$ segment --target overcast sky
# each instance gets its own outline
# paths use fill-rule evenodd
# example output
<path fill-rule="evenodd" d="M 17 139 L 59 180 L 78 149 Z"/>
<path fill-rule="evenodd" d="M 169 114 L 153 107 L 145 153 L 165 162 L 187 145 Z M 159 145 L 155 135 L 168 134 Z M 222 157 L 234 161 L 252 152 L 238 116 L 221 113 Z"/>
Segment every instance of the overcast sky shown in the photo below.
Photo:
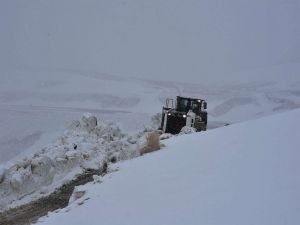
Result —
<path fill-rule="evenodd" d="M 0 72 L 10 69 L 43 70 L 62 70 L 99 72 L 121 76 L 132 76 L 153 79 L 174 80 L 220 81 L 233 78 L 231 73 L 293 62 L 300 62 L 300 0 L 150 0 L 23 0 L 0 0 Z"/>

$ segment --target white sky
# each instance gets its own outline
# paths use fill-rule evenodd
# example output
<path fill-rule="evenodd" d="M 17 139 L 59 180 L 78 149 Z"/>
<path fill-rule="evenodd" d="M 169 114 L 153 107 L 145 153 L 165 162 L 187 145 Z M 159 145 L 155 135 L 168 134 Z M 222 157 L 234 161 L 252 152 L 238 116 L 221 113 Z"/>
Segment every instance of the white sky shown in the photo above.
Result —
<path fill-rule="evenodd" d="M 41 1 L 33 0 L 1 0 L 0 5 L 0 72 L 9 69 L 30 69 L 104 72 L 108 74 L 167 80 L 179 80 L 183 81 L 192 80 L 211 82 L 220 82 L 235 79 L 230 73 L 246 70 L 293 62 L 300 62 L 300 0 L 203 0 L 149 0 L 45 0 Z"/>

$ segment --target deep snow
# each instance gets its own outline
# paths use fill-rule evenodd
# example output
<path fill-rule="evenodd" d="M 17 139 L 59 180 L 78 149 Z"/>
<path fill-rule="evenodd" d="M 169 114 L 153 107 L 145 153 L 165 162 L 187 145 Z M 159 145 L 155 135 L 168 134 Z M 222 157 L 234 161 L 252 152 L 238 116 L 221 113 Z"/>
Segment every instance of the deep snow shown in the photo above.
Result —
<path fill-rule="evenodd" d="M 82 174 L 89 169 L 97 170 L 101 171 L 105 164 L 133 158 L 143 154 L 143 150 L 148 144 L 147 140 L 149 132 L 147 130 L 131 135 L 123 132 L 116 124 L 106 123 L 99 118 L 97 123 L 97 118 L 86 112 L 80 121 L 74 121 L 64 133 L 54 142 L 37 151 L 33 154 L 29 154 L 24 158 L 15 162 L 12 166 L 0 169 L 0 212 L 9 208 L 28 203 L 41 197 L 50 195 L 58 188 L 74 179 L 76 175 Z M 160 148 L 158 142 L 155 148 Z"/>
<path fill-rule="evenodd" d="M 300 223 L 300 191 L 299 165 L 300 157 L 299 149 L 300 143 L 300 110 L 293 111 L 246 122 L 201 133 L 196 133 L 169 139 L 163 143 L 167 144 L 164 150 L 128 161 L 116 164 L 117 171 L 86 185 L 77 187 L 77 191 L 85 194 L 78 199 L 72 198 L 68 207 L 41 219 L 38 224 L 45 225 L 60 225 L 68 224 L 77 225 L 88 224 L 92 225 L 102 223 L 107 225 L 162 224 L 203 224 L 218 225 L 222 224 L 239 225 L 257 224 L 272 225 L 296 225 Z"/>
<path fill-rule="evenodd" d="M 0 6 L 0 175 L 10 168 L 18 168 L 19 162 L 49 147 L 55 145 L 70 121 L 79 119 L 84 112 L 91 112 L 105 121 L 114 121 L 128 136 L 151 125 L 151 116 L 160 111 L 166 97 L 181 95 L 207 99 L 209 108 L 209 128 L 220 127 L 227 123 L 232 124 L 300 107 L 300 63 L 300 51 L 299 0 L 255 0 L 246 2 L 210 0 L 195 1 L 165 0 L 142 1 L 135 0 L 98 1 L 64 0 L 42 1 L 2 0 Z M 32 164 L 48 161 L 37 157 Z M 17 184 L 21 179 L 14 177 Z M 24 191 L 29 192 L 38 187 Z M 21 188 L 16 185 L 17 192 Z M 28 175 L 25 169 L 23 175 Z M 72 173 L 80 172 L 75 169 Z"/>
<path fill-rule="evenodd" d="M 78 119 L 84 111 L 92 112 L 106 120 L 117 121 L 119 126 L 131 133 L 149 125 L 149 118 L 155 113 L 159 112 L 165 98 L 180 95 L 204 98 L 208 100 L 210 121 L 210 127 L 252 119 L 281 110 L 291 109 L 299 107 L 299 91 L 300 51 L 299 0 L 254 0 L 242 3 L 235 0 L 229 0 L 225 3 L 218 0 L 163 0 L 117 0 L 113 1 L 77 0 L 28 1 L 16 0 L 1 0 L 0 5 L 0 145 L 0 167 L 7 162 L 11 165 L 18 159 L 38 150 L 58 137 L 70 121 Z"/>
<path fill-rule="evenodd" d="M 71 73 L 67 72 L 19 71 L 2 74 L 0 85 L 0 123 L 1 127 L 0 134 L 0 167 L 9 160 L 8 164 L 12 165 L 17 160 L 29 154 L 37 151 L 60 136 L 62 132 L 72 120 L 77 120 L 85 112 L 91 112 L 106 121 L 114 121 L 125 131 L 130 133 L 139 131 L 151 125 L 151 118 L 155 113 L 160 112 L 166 98 L 180 95 L 206 99 L 208 103 L 209 128 L 221 126 L 227 123 L 234 123 L 260 117 L 282 111 L 300 107 L 300 97 L 299 93 L 300 87 L 297 71 L 300 71 L 297 66 L 288 73 L 293 75 L 294 79 L 288 80 L 279 79 L 285 75 L 289 67 L 282 67 L 270 70 L 260 71 L 261 75 L 266 74 L 270 75 L 276 72 L 280 75 L 271 82 L 258 82 L 217 86 L 209 86 L 202 83 L 191 84 L 187 83 L 151 81 L 107 76 L 105 74 L 77 72 Z M 255 70 L 254 74 L 259 73 Z"/>

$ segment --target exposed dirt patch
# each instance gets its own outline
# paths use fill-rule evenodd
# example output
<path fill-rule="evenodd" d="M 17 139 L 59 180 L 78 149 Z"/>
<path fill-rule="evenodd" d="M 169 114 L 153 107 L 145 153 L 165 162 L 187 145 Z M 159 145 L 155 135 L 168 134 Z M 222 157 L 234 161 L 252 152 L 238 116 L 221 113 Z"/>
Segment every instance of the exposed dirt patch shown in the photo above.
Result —
<path fill-rule="evenodd" d="M 0 214 L 0 225 L 28 225 L 36 222 L 39 218 L 48 214 L 48 212 L 54 211 L 61 208 L 65 208 L 67 205 L 75 187 L 81 185 L 85 184 L 93 180 L 93 175 L 103 175 L 107 173 L 107 167 L 106 163 L 101 170 L 88 170 L 84 173 L 76 177 L 75 179 L 59 188 L 55 192 L 50 195 L 46 197 L 41 198 L 28 204 L 23 205 L 6 211 L 1 213 Z"/>

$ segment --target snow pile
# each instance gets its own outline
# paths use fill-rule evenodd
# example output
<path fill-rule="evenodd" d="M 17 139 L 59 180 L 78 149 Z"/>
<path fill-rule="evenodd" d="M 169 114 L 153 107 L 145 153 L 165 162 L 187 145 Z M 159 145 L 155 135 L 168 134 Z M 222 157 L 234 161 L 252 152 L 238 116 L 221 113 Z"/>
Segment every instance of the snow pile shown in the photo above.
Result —
<path fill-rule="evenodd" d="M 84 202 L 90 198 L 86 197 L 88 198 L 85 198 L 86 194 L 87 194 L 85 189 L 81 187 L 85 187 L 83 186 L 76 186 L 74 190 L 71 197 L 70 196 L 69 204 L 73 203 L 73 202 L 77 201 L 77 204 L 80 205 L 84 203 Z"/>
<path fill-rule="evenodd" d="M 191 134 L 197 132 L 195 128 L 193 127 L 185 126 L 181 129 L 180 133 L 174 135 L 170 133 L 162 133 L 159 138 L 161 139 L 159 140 L 165 140 L 175 136 L 185 135 L 187 134 Z"/>
<path fill-rule="evenodd" d="M 184 126 L 181 130 L 180 134 L 179 132 L 180 135 L 185 134 L 189 134 L 197 132 L 196 131 L 196 129 L 192 127 Z"/>
<path fill-rule="evenodd" d="M 159 129 L 157 128 L 161 127 L 161 125 L 162 113 L 158 113 L 154 114 L 151 118 L 151 127 L 154 129 Z"/>
<path fill-rule="evenodd" d="M 96 182 L 89 183 L 77 189 L 79 199 L 74 197 L 68 207 L 56 213 L 51 213 L 47 218 L 43 218 L 36 224 L 47 225 L 63 225 L 67 224 L 78 225 L 86 224 L 95 225 L 101 223 L 107 225 L 140 225 L 166 224 L 179 225 L 185 224 L 236 225 L 251 225 L 255 224 L 272 225 L 296 225 L 300 224 L 299 208 L 300 204 L 300 179 L 299 175 L 300 163 L 300 128 L 299 124 L 300 110 L 290 112 L 259 119 L 204 132 L 178 136 L 164 141 L 166 147 L 164 151 L 116 164 L 118 171 L 103 177 L 100 183 Z"/>
<path fill-rule="evenodd" d="M 0 174 L 0 211 L 10 205 L 12 206 L 28 202 L 43 195 L 49 194 L 61 185 L 87 169 L 101 169 L 105 162 L 114 162 L 131 158 L 136 157 L 144 153 L 144 149 L 148 146 L 147 138 L 152 134 L 147 130 L 131 136 L 123 133 L 119 127 L 111 123 L 107 124 L 100 120 L 90 114 L 84 114 L 81 121 L 75 121 L 54 144 L 44 148 L 30 157 L 26 158 L 7 169 L 1 169 Z"/>

